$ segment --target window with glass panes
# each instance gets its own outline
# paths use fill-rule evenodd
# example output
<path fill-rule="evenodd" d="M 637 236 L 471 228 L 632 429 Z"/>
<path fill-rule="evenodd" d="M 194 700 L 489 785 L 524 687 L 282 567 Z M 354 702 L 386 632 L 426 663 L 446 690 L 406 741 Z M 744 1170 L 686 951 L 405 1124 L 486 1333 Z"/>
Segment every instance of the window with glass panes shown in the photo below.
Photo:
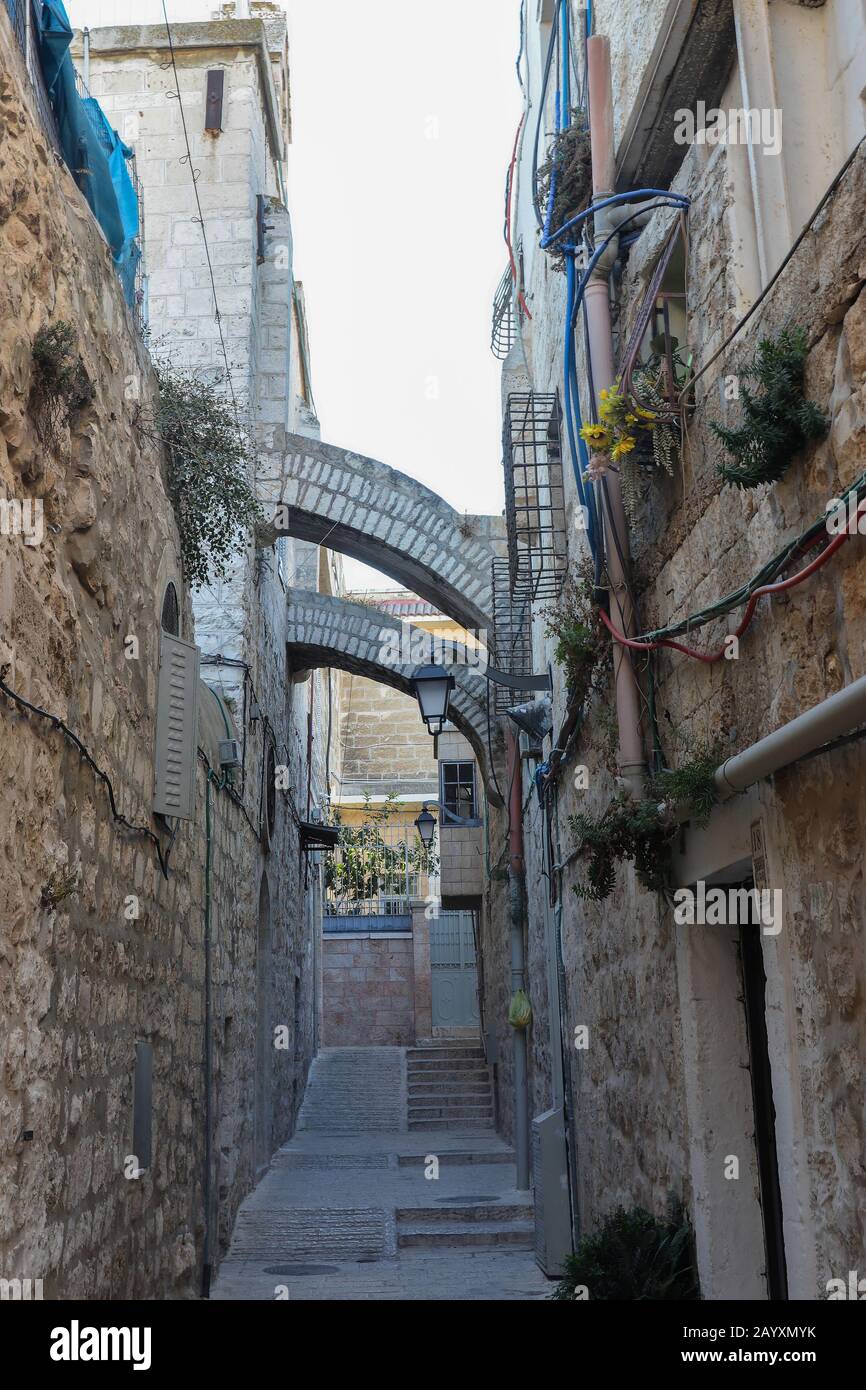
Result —
<path fill-rule="evenodd" d="M 476 819 L 475 766 L 471 761 L 460 762 L 443 762 L 440 766 L 441 790 L 442 805 L 452 814 L 464 819 Z"/>

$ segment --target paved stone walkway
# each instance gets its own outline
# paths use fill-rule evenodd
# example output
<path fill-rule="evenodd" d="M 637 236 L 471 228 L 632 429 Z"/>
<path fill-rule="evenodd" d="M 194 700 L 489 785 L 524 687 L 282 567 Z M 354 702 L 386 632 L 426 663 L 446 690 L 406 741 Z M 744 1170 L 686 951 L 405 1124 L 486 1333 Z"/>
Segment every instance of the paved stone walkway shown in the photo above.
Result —
<path fill-rule="evenodd" d="M 240 1208 L 230 1248 L 210 1297 L 231 1300 L 526 1300 L 548 1297 L 554 1286 L 540 1272 L 533 1257 L 530 1195 L 514 1190 L 513 1154 L 494 1133 L 407 1132 L 404 1052 L 394 1048 L 324 1049 L 314 1063 L 295 1138 L 274 1155 L 268 1173 Z"/>

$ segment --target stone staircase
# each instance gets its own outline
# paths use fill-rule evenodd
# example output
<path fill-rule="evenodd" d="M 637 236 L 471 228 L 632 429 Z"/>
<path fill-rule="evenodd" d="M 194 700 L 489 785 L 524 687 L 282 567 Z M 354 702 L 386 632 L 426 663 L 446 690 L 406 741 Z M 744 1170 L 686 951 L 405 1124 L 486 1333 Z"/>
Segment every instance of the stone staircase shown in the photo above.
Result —
<path fill-rule="evenodd" d="M 408 1131 L 448 1131 L 460 1133 L 494 1128 L 491 1072 L 479 1043 L 472 1039 L 415 1046 L 407 1049 Z"/>
<path fill-rule="evenodd" d="M 485 1248 L 506 1248 L 528 1250 L 534 1248 L 535 1235 L 532 1206 L 502 1201 L 492 1198 L 482 1201 L 475 1198 L 462 1203 L 458 1200 L 437 1207 L 396 1209 L 397 1249 Z"/>

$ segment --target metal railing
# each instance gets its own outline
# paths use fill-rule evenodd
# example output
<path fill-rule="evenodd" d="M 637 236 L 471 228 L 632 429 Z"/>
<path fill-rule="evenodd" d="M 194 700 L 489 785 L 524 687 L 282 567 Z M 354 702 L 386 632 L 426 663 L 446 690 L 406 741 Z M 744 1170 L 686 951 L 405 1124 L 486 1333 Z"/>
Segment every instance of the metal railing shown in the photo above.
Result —
<path fill-rule="evenodd" d="M 361 826 L 341 826 L 340 843 L 326 861 L 325 917 L 391 917 L 408 915 L 412 898 L 425 898 L 438 891 L 439 855 L 435 842 L 430 848 L 423 846 L 414 825 L 410 827 L 374 823 Z"/>
<path fill-rule="evenodd" d="M 531 392 L 510 393 L 506 402 L 503 425 L 503 458 L 509 562 L 513 590 L 528 583 L 533 598 L 554 598 L 561 588 L 567 565 L 565 509 L 560 432 L 561 415 L 558 394 Z"/>

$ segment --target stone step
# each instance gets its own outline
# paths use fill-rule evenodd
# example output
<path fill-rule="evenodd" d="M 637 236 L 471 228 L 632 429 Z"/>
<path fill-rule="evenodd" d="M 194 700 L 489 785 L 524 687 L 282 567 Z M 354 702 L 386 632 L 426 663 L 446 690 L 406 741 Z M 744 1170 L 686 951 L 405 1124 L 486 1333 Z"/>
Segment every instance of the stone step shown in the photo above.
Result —
<path fill-rule="evenodd" d="M 408 1130 L 412 1132 L 445 1132 L 457 1134 L 469 1134 L 482 1130 L 492 1130 L 494 1126 L 493 1117 L 483 1118 L 479 1117 L 471 1120 L 458 1118 L 452 1114 L 448 1118 L 430 1119 L 408 1118 Z"/>
<path fill-rule="evenodd" d="M 516 1158 L 514 1150 L 476 1150 L 468 1149 L 464 1151 L 450 1152 L 441 1152 L 437 1154 L 440 1167 L 445 1166 L 476 1166 L 508 1164 L 514 1165 Z M 426 1163 L 426 1155 L 399 1155 L 398 1160 L 398 1167 L 423 1167 Z"/>
<path fill-rule="evenodd" d="M 522 1203 L 503 1203 L 494 1202 L 445 1205 L 439 1207 L 397 1209 L 396 1214 L 398 1228 L 416 1229 L 431 1223 L 437 1226 L 446 1223 L 456 1224 L 475 1223 L 533 1222 L 534 1214 L 532 1205 Z"/>
<path fill-rule="evenodd" d="M 479 1059 L 482 1063 L 486 1060 L 481 1047 L 466 1047 L 414 1049 L 407 1049 L 407 1060 L 410 1066 L 417 1062 L 423 1062 L 434 1060 L 449 1062 L 467 1059 Z"/>
<path fill-rule="evenodd" d="M 470 1096 L 488 1096 L 492 1093 L 489 1081 L 481 1080 L 466 1084 L 462 1081 L 445 1081 L 433 1083 L 426 1081 L 409 1086 L 409 1100 L 427 1096 L 432 1097 L 457 1095 Z"/>
<path fill-rule="evenodd" d="M 482 1109 L 486 1111 L 492 1110 L 492 1098 L 489 1089 L 475 1094 L 459 1091 L 449 1094 L 425 1094 L 409 1097 L 409 1115 L 416 1115 L 419 1111 L 424 1112 L 438 1108 L 473 1110 Z"/>
<path fill-rule="evenodd" d="M 489 1071 L 488 1065 L 481 1056 L 458 1056 L 452 1061 L 441 1056 L 419 1056 L 409 1061 L 409 1074 L 416 1072 L 476 1072 L 480 1070 Z"/>
<path fill-rule="evenodd" d="M 534 1248 L 535 1236 L 534 1225 L 532 1221 L 512 1222 L 451 1222 L 438 1224 L 430 1222 L 427 1228 L 421 1224 L 399 1228 L 397 1234 L 398 1248 L 481 1247 L 487 1248 L 504 1246 L 527 1249 Z"/>
<path fill-rule="evenodd" d="M 409 1123 L 436 1120 L 443 1120 L 452 1119 L 456 1122 L 465 1121 L 473 1121 L 477 1119 L 488 1119 L 492 1122 L 492 1105 L 467 1105 L 463 1104 L 454 1106 L 442 1105 L 429 1105 L 421 1107 L 410 1107 L 408 1114 Z"/>

